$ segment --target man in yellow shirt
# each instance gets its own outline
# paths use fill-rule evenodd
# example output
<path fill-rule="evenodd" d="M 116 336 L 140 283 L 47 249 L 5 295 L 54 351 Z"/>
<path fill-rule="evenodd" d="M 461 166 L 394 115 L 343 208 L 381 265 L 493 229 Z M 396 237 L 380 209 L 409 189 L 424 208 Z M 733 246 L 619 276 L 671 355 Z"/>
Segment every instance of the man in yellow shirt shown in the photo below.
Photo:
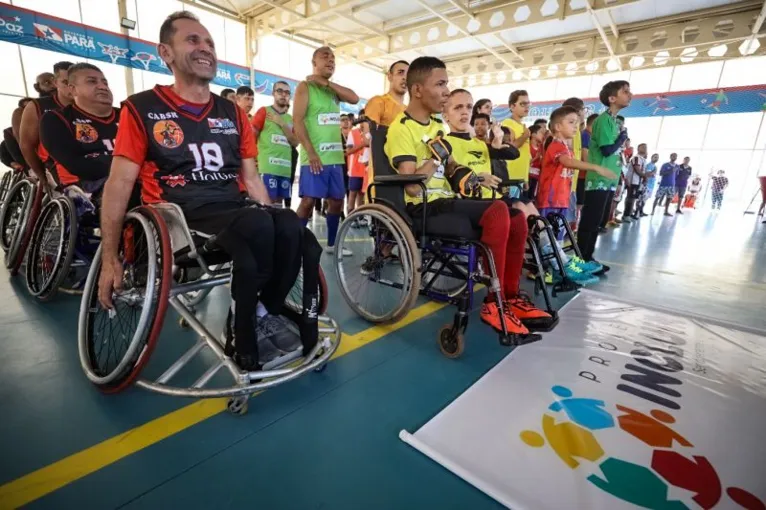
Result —
<path fill-rule="evenodd" d="M 512 144 L 518 148 L 520 154 L 518 158 L 507 163 L 508 173 L 508 178 L 512 180 L 525 180 L 525 188 L 528 188 L 529 170 L 531 160 L 530 143 L 529 145 L 530 132 L 528 128 L 523 124 L 523 120 L 529 113 L 531 103 L 527 91 L 523 90 L 516 90 L 511 93 L 509 97 L 509 106 L 511 117 L 502 121 L 501 125 L 511 130 L 512 136 Z"/>
<path fill-rule="evenodd" d="M 515 312 L 523 306 L 526 310 L 533 305 L 526 303 L 519 293 L 519 279 L 522 267 L 528 229 L 524 215 L 514 210 L 509 215 L 509 209 L 502 201 L 486 200 L 466 200 L 458 199 L 449 182 L 458 166 L 451 154 L 452 146 L 443 140 L 446 128 L 434 115 L 442 111 L 449 98 L 448 79 L 445 63 L 434 57 L 420 57 L 412 62 L 407 75 L 407 84 L 410 100 L 406 110 L 398 115 L 389 127 L 384 148 L 388 161 L 397 172 L 404 175 L 418 174 L 426 176 L 425 186 L 427 190 L 425 198 L 418 184 L 405 187 L 406 210 L 413 219 L 419 218 L 423 211 L 423 200 L 428 202 L 426 211 L 433 224 L 448 225 L 455 232 L 481 230 L 480 239 L 489 249 L 493 256 L 501 288 L 497 294 L 491 292 L 483 304 L 480 314 L 481 319 L 497 330 L 501 330 L 503 323 L 508 333 L 525 339 L 530 332 L 519 320 Z M 432 144 L 441 149 L 432 149 Z"/>

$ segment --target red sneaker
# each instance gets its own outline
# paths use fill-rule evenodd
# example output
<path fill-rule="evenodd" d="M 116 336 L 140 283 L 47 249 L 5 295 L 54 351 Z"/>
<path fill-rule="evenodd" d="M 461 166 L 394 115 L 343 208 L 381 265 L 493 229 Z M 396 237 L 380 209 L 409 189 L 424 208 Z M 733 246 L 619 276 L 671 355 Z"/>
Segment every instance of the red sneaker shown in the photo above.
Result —
<path fill-rule="evenodd" d="M 530 328 L 540 327 L 545 328 L 551 325 L 553 318 L 549 313 L 536 307 L 531 300 L 526 294 L 520 294 L 506 300 L 506 307 L 523 323 Z"/>
<path fill-rule="evenodd" d="M 501 315 L 497 304 L 493 301 L 489 302 L 484 302 L 480 313 L 480 317 L 482 321 L 489 325 L 498 332 L 502 332 Z M 506 307 L 503 317 L 507 334 L 526 335 L 530 332 L 525 325 Z"/>

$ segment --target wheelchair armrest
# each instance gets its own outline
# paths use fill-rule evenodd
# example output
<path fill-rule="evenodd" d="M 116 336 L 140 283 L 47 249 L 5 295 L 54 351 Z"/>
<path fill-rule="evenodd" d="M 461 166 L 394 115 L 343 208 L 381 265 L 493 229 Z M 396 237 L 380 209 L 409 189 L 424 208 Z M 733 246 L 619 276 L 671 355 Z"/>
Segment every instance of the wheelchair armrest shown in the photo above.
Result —
<path fill-rule="evenodd" d="M 421 174 L 410 174 L 406 175 L 392 175 L 376 176 L 374 179 L 374 183 L 379 184 L 388 184 L 403 185 L 422 183 L 426 181 L 426 176 Z"/>
<path fill-rule="evenodd" d="M 521 179 L 511 179 L 509 180 L 504 180 L 500 182 L 499 187 L 523 187 L 525 181 Z"/>

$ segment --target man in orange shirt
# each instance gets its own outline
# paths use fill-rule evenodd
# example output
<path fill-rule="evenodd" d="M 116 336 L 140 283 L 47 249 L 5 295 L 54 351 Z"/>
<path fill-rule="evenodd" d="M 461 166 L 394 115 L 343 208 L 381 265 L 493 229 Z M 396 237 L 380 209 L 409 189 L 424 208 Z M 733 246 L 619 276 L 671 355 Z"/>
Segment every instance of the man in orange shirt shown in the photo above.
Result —
<path fill-rule="evenodd" d="M 115 310 L 111 292 L 121 290 L 123 282 L 123 265 L 118 253 L 124 216 L 133 185 L 140 176 L 142 200 L 144 204 L 171 202 L 180 206 L 191 229 L 216 236 L 215 243 L 233 258 L 232 292 L 233 301 L 226 327 L 228 346 L 236 338 L 234 361 L 244 370 L 259 370 L 265 358 L 276 349 L 286 351 L 296 348 L 296 338 L 281 324 L 280 311 L 301 269 L 302 245 L 311 239 L 292 210 L 252 206 L 242 195 L 238 183 L 240 175 L 250 198 L 267 205 L 270 200 L 257 169 L 255 136 L 244 111 L 231 102 L 211 93 L 209 85 L 216 75 L 217 61 L 215 45 L 209 32 L 192 13 L 182 11 L 169 15 L 160 28 L 158 53 L 174 75 L 174 84 L 154 88 L 131 96 L 123 103 L 109 177 L 105 186 L 101 211 L 102 247 L 102 264 L 99 282 L 99 300 L 104 308 Z"/>

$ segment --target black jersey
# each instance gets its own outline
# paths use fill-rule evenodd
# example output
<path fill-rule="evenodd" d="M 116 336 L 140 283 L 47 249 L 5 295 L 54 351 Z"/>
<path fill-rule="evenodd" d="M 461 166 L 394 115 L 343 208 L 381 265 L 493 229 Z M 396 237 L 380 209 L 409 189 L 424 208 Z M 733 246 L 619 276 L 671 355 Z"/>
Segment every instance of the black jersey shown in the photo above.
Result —
<path fill-rule="evenodd" d="M 208 103 L 195 109 L 178 103 L 179 99 L 169 87 L 157 86 L 153 89 L 131 96 L 123 103 L 129 115 L 123 115 L 122 122 L 126 134 L 132 132 L 136 126 L 145 134 L 146 143 L 143 159 L 140 175 L 143 203 L 170 202 L 178 204 L 187 215 L 194 215 L 195 210 L 209 204 L 242 203 L 238 178 L 241 167 L 242 132 L 249 128 L 244 113 L 231 102 L 212 93 Z M 122 140 L 121 134 L 116 154 L 135 161 L 141 155 L 132 155 L 131 142 Z M 126 122 L 134 125 L 124 126 Z"/>
<path fill-rule="evenodd" d="M 59 101 L 58 94 L 55 90 L 52 95 L 31 99 L 37 111 L 38 117 L 38 122 L 41 120 L 45 113 L 52 110 L 63 108 L 64 104 Z M 42 145 L 42 143 L 38 143 L 37 153 L 45 168 L 53 172 L 54 170 L 54 163 Z"/>
<path fill-rule="evenodd" d="M 97 117 L 89 114 L 73 104 L 62 108 L 50 111 L 42 117 L 40 125 L 41 142 L 53 163 L 51 170 L 58 183 L 63 186 L 79 184 L 91 189 L 91 184 L 101 184 L 108 176 L 118 128 L 119 111 L 113 108 L 108 117 Z"/>

